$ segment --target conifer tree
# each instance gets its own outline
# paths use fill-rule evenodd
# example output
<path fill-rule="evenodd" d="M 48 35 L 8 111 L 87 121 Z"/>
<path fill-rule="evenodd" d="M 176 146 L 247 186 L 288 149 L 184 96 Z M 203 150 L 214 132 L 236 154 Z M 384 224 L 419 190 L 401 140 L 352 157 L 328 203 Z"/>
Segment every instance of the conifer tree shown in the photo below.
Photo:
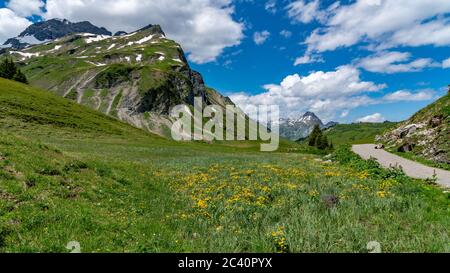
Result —
<path fill-rule="evenodd" d="M 320 138 L 318 138 L 318 142 L 317 147 L 318 149 L 323 150 L 327 149 L 329 146 L 328 139 L 326 135 L 321 134 Z"/>
<path fill-rule="evenodd" d="M 0 65 L 0 77 L 2 77 L 8 79 L 12 79 L 16 73 L 17 69 L 16 65 L 14 63 L 11 59 L 7 58 L 5 59 L 4 59 Z"/>
<path fill-rule="evenodd" d="M 18 69 L 14 62 L 9 58 L 5 58 L 0 64 L 0 77 L 8 79 L 13 80 L 27 84 L 28 84 L 28 81 L 26 77 L 22 72 L 20 69 Z"/>
<path fill-rule="evenodd" d="M 331 148 L 332 148 L 333 143 L 330 144 L 327 136 L 323 134 L 322 130 L 321 130 L 319 125 L 316 125 L 313 130 L 309 137 L 308 142 L 309 146 L 315 147 L 321 150 L 325 150 Z"/>
<path fill-rule="evenodd" d="M 320 138 L 322 134 L 321 130 L 319 126 L 320 125 L 316 125 L 311 133 L 309 137 L 309 146 L 317 146 L 317 142 L 318 138 Z"/>

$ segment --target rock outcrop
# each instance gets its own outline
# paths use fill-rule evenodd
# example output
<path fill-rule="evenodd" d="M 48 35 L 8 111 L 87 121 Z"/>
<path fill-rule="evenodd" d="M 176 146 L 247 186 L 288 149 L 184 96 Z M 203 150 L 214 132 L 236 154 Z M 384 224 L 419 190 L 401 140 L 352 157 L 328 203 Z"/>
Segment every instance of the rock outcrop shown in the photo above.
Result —
<path fill-rule="evenodd" d="M 416 155 L 438 163 L 450 164 L 450 92 L 445 96 L 416 114 L 410 119 L 402 123 L 395 129 L 390 131 L 384 135 L 377 137 L 377 142 L 384 143 L 388 149 L 395 150 L 399 152 L 410 152 Z"/>

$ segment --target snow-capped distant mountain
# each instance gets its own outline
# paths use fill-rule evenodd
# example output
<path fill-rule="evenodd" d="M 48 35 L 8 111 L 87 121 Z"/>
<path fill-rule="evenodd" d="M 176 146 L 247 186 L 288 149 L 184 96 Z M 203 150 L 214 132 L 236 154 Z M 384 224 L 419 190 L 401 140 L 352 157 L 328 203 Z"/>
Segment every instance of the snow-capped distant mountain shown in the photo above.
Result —
<path fill-rule="evenodd" d="M 64 19 L 52 19 L 50 20 L 36 23 L 30 26 L 17 37 L 8 39 L 4 44 L 4 47 L 10 47 L 14 49 L 22 49 L 28 46 L 44 43 L 74 33 L 90 33 L 100 35 L 112 35 L 112 33 L 102 27 L 100 28 L 86 21 L 84 22 L 73 23 Z"/>
<path fill-rule="evenodd" d="M 330 122 L 324 125 L 321 119 L 317 117 L 314 113 L 310 112 L 306 112 L 302 117 L 295 119 L 288 118 L 280 120 L 280 135 L 285 138 L 289 139 L 293 141 L 296 141 L 300 139 L 308 137 L 316 125 L 318 125 L 323 129 L 330 128 L 338 124 L 335 122 Z"/>

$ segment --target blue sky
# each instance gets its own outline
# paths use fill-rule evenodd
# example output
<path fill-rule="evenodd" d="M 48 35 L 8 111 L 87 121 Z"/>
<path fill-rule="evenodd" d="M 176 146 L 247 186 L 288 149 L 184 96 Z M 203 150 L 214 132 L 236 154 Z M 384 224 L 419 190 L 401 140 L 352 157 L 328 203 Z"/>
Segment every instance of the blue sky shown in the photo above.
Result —
<path fill-rule="evenodd" d="M 445 88 L 450 82 L 450 49 L 450 1 L 436 0 L 432 5 L 425 0 L 375 0 L 341 1 L 338 6 L 335 1 L 232 0 L 190 0 L 191 7 L 169 6 L 156 11 L 147 3 L 140 7 L 140 1 L 135 2 L 136 10 L 132 9 L 121 15 L 120 0 L 116 1 L 118 11 L 114 15 L 100 8 L 91 16 L 88 11 L 93 7 L 75 7 L 65 0 L 49 0 L 46 6 L 41 0 L 14 0 L 16 6 L 0 1 L 0 7 L 9 7 L 17 17 L 34 21 L 38 18 L 64 17 L 72 21 L 87 19 L 112 31 L 122 29 L 130 31 L 135 27 L 152 23 L 160 23 L 170 38 L 177 40 L 189 54 L 191 66 L 202 73 L 208 85 L 231 97 L 237 103 L 243 107 L 248 103 L 280 104 L 283 115 L 295 117 L 311 109 L 326 121 L 353 122 L 357 120 L 378 121 L 389 120 L 396 121 L 405 119 L 447 92 Z M 151 12 L 139 20 L 135 19 L 140 11 L 147 9 Z M 171 13 L 175 11 L 180 22 L 166 19 Z M 93 0 L 100 4 L 110 3 L 114 0 Z M 31 12 L 20 12 L 25 6 Z M 0 27 L 3 21 L 0 8 Z M 193 23 L 193 27 L 186 26 L 188 21 Z M 36 11 L 36 7 L 47 8 Z M 36 3 L 32 7 L 30 1 Z M 35 14 L 32 20 L 30 14 Z"/>

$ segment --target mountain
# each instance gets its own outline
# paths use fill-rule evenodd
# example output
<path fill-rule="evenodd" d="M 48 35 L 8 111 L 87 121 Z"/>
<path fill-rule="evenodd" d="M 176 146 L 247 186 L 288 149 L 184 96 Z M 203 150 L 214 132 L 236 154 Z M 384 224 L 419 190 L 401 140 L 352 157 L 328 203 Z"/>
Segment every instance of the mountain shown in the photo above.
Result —
<path fill-rule="evenodd" d="M 280 135 L 285 138 L 295 141 L 308 137 L 311 132 L 316 125 L 318 125 L 323 129 L 331 128 L 339 123 L 334 122 L 330 122 L 324 125 L 321 119 L 317 117 L 313 112 L 307 112 L 301 117 L 297 119 L 293 119 L 289 118 L 285 119 L 280 119 Z"/>
<path fill-rule="evenodd" d="M 324 129 L 332 128 L 340 124 L 337 122 L 331 121 L 324 125 Z"/>
<path fill-rule="evenodd" d="M 28 46 L 43 43 L 75 33 L 90 33 L 100 35 L 111 35 L 111 32 L 102 27 L 100 28 L 95 26 L 88 21 L 73 23 L 64 19 L 63 20 L 57 19 L 52 19 L 50 20 L 36 23 L 30 26 L 26 29 L 17 37 L 8 39 L 4 44 L 4 46 L 8 46 L 15 49 L 23 49 Z"/>
<path fill-rule="evenodd" d="M 432 104 L 421 110 L 408 120 L 402 123 L 394 129 L 381 136 L 377 137 L 377 141 L 385 144 L 386 148 L 403 153 L 411 153 L 417 157 L 432 161 L 436 163 L 445 164 L 450 164 L 450 90 L 447 94 Z"/>
<path fill-rule="evenodd" d="M 116 36 L 121 36 L 129 34 L 128 33 L 124 31 L 118 31 L 113 35 Z"/>
<path fill-rule="evenodd" d="M 28 47 L 22 50 L 8 49 L 2 56 L 10 56 L 18 63 L 32 85 L 49 90 L 56 94 L 85 105 L 138 127 L 163 136 L 169 136 L 172 122 L 168 115 L 172 106 L 183 104 L 193 105 L 194 97 L 202 97 L 204 105 L 215 104 L 223 105 L 230 104 L 231 101 L 212 89 L 206 87 L 201 74 L 191 69 L 180 45 L 167 38 L 159 25 L 149 25 L 137 31 L 119 36 L 111 36 L 111 34 L 80 33 L 72 34 L 41 44 Z M 49 26 L 61 20 L 50 20 Z M 65 24 L 71 24 L 66 19 Z M 100 30 L 95 26 L 93 30 Z"/>

